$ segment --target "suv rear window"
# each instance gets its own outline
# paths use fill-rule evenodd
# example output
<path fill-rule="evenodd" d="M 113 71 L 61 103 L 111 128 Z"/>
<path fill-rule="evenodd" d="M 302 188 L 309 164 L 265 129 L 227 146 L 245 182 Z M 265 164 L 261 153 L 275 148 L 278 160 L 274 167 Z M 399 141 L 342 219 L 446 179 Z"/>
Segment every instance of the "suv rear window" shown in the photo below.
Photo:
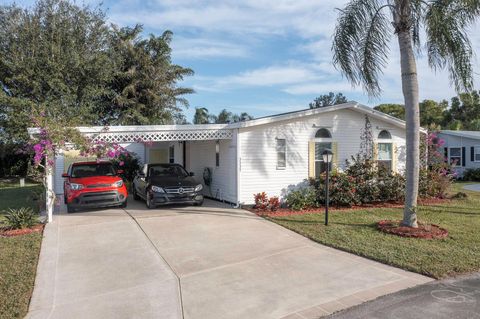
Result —
<path fill-rule="evenodd" d="M 80 165 L 73 165 L 72 170 L 71 177 L 75 178 L 79 178 L 95 176 L 115 176 L 115 171 L 114 167 L 110 164 L 82 164 Z"/>
<path fill-rule="evenodd" d="M 178 165 L 156 165 L 154 166 L 150 166 L 149 169 L 149 176 L 152 177 L 172 177 L 176 176 L 181 177 L 186 177 L 189 175 L 188 174 L 184 168 Z"/>

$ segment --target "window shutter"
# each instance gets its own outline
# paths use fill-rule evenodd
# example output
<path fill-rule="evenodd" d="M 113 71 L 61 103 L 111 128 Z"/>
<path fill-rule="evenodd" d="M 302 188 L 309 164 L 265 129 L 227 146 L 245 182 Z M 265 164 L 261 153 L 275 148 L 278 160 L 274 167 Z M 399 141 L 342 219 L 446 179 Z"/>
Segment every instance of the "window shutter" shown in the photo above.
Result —
<path fill-rule="evenodd" d="M 472 146 L 471 149 L 471 157 L 470 161 L 473 162 L 475 161 L 475 147 Z"/>
<path fill-rule="evenodd" d="M 332 160 L 333 168 L 338 168 L 338 151 L 337 142 L 332 142 L 332 146 L 333 158 Z"/>
<path fill-rule="evenodd" d="M 392 143 L 392 170 L 393 172 L 397 172 L 397 148 L 395 143 Z"/>
<path fill-rule="evenodd" d="M 448 163 L 449 162 L 448 155 L 448 149 L 446 146 L 444 149 L 444 157 L 445 157 L 444 161 Z"/>
<path fill-rule="evenodd" d="M 462 167 L 463 167 L 467 166 L 465 165 L 466 163 L 466 148 L 464 147 L 462 147 Z"/>
<path fill-rule="evenodd" d="M 311 178 L 315 178 L 315 143 L 314 141 L 310 141 L 309 143 L 308 152 L 308 177 Z"/>

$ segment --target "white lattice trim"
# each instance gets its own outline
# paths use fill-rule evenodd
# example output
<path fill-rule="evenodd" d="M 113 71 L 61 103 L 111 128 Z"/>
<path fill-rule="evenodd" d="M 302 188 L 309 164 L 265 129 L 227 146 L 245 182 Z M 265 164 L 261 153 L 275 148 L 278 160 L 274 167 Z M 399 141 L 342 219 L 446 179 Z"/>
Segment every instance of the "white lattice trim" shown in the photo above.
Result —
<path fill-rule="evenodd" d="M 94 141 L 102 141 L 112 143 L 123 143 L 143 141 L 144 142 L 169 141 L 213 140 L 224 139 L 232 139 L 232 130 L 176 130 L 173 131 L 128 132 L 104 132 L 97 135 L 90 135 Z"/>

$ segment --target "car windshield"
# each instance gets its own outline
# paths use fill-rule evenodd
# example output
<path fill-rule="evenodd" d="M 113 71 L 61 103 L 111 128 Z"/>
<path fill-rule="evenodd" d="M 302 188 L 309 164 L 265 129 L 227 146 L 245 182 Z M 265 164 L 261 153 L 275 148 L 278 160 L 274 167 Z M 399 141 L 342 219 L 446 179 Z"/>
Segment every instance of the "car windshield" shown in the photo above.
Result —
<path fill-rule="evenodd" d="M 154 166 L 150 166 L 149 169 L 149 176 L 152 177 L 173 177 L 175 176 L 180 177 L 184 177 L 188 176 L 188 174 L 184 168 L 178 165 L 156 165 Z"/>
<path fill-rule="evenodd" d="M 87 164 L 73 165 L 72 170 L 71 177 L 75 178 L 79 178 L 97 176 L 115 176 L 115 170 L 111 164 L 99 163 L 97 164 Z"/>

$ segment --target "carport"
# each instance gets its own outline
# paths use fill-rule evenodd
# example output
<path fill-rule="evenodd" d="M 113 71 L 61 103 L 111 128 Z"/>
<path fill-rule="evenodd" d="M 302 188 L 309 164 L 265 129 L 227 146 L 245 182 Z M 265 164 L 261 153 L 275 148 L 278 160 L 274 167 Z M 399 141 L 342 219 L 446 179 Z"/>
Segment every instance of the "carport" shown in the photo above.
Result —
<path fill-rule="evenodd" d="M 155 125 L 92 127 L 78 127 L 79 131 L 94 142 L 116 143 L 137 155 L 141 163 L 167 162 L 181 164 L 189 171 L 193 171 L 200 183 L 204 183 L 203 174 L 205 169 L 209 168 L 213 176 L 211 185 L 207 188 L 207 196 L 232 203 L 237 203 L 237 187 L 239 162 L 237 137 L 238 129 L 227 128 L 228 124 L 204 124 L 200 125 Z M 47 217 L 48 223 L 52 221 L 54 209 L 54 197 L 63 195 L 63 181 L 62 174 L 68 167 L 69 150 L 58 150 L 53 167 L 48 168 L 46 179 Z M 39 134 L 39 129 L 33 128 L 28 130 L 30 135 Z"/>

